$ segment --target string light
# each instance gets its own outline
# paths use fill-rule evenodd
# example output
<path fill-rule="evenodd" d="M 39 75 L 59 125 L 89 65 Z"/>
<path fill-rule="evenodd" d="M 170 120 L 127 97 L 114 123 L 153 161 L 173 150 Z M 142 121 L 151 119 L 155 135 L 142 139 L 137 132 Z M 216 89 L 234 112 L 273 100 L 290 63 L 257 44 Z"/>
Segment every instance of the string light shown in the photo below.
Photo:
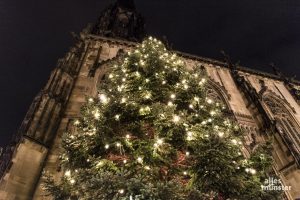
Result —
<path fill-rule="evenodd" d="M 138 163 L 142 163 L 143 161 L 144 160 L 140 157 L 138 157 L 137 160 Z"/>
<path fill-rule="evenodd" d="M 74 178 L 73 180 L 72 178 L 70 181 L 71 184 L 74 184 L 75 182 Z"/>
<path fill-rule="evenodd" d="M 98 110 L 97 110 L 94 115 L 95 119 L 99 119 L 100 118 L 100 114 Z"/>
<path fill-rule="evenodd" d="M 100 94 L 99 97 L 101 102 L 105 104 L 108 103 L 108 99 L 105 94 Z"/>
<path fill-rule="evenodd" d="M 66 178 L 67 177 L 70 177 L 71 175 L 71 171 L 69 170 L 68 169 L 65 173 Z"/>
<path fill-rule="evenodd" d="M 173 122 L 178 123 L 180 121 L 180 117 L 176 115 L 174 115 L 173 118 Z"/>
<path fill-rule="evenodd" d="M 115 116 L 115 120 L 117 120 L 117 122 L 120 118 L 120 115 L 118 114 L 116 115 Z"/>
<path fill-rule="evenodd" d="M 102 167 L 104 163 L 103 161 L 99 161 L 97 165 L 95 166 L 98 168 Z"/>
<path fill-rule="evenodd" d="M 173 107 L 173 104 L 170 100 L 167 105 L 171 107 L 172 105 Z"/>
<path fill-rule="evenodd" d="M 125 103 L 126 102 L 126 98 L 123 97 L 121 100 L 121 103 Z"/>
<path fill-rule="evenodd" d="M 176 95 L 175 94 L 171 94 L 170 98 L 173 99 L 177 98 L 176 97 Z"/>
<path fill-rule="evenodd" d="M 109 149 L 109 145 L 107 143 L 105 146 L 105 149 Z"/>
<path fill-rule="evenodd" d="M 221 138 L 222 137 L 224 136 L 224 132 L 218 132 L 218 134 Z"/>
<path fill-rule="evenodd" d="M 124 189 L 120 189 L 118 192 L 121 194 L 124 194 L 125 190 L 124 192 Z"/>

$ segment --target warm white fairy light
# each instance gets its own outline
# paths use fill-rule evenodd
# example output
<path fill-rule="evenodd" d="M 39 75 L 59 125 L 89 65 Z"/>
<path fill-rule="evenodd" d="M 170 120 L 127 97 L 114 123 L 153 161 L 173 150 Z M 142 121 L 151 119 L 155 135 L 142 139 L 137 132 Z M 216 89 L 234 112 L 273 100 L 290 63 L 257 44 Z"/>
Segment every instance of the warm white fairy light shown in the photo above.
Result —
<path fill-rule="evenodd" d="M 95 119 L 99 119 L 100 115 L 99 111 L 97 110 L 94 114 Z"/>
<path fill-rule="evenodd" d="M 231 139 L 232 143 L 236 145 L 238 143 L 236 139 L 232 139 L 232 141 Z"/>
<path fill-rule="evenodd" d="M 115 116 L 115 120 L 117 120 L 117 122 L 120 118 L 120 115 L 118 114 L 116 115 Z"/>
<path fill-rule="evenodd" d="M 121 100 L 121 103 L 125 103 L 127 99 L 123 97 Z"/>
<path fill-rule="evenodd" d="M 102 167 L 104 163 L 103 161 L 99 161 L 96 166 L 98 168 Z"/>
<path fill-rule="evenodd" d="M 173 102 L 169 101 L 167 105 L 169 106 L 173 106 Z"/>
<path fill-rule="evenodd" d="M 99 97 L 100 101 L 105 104 L 108 102 L 108 99 L 106 95 L 104 94 L 100 94 Z"/>
<path fill-rule="evenodd" d="M 110 74 L 109 77 L 111 79 L 114 77 L 113 74 Z"/>
<path fill-rule="evenodd" d="M 126 164 L 127 162 L 126 158 L 124 161 L 123 159 L 123 163 Z"/>
<path fill-rule="evenodd" d="M 171 99 L 175 99 L 176 97 L 176 95 L 175 94 L 171 94 L 170 97 Z"/>
<path fill-rule="evenodd" d="M 187 140 L 189 141 L 193 140 L 193 132 L 189 131 L 187 133 Z"/>
<path fill-rule="evenodd" d="M 120 189 L 118 192 L 121 194 L 124 194 L 125 190 L 124 192 L 124 189 Z"/>
<path fill-rule="evenodd" d="M 143 167 L 147 170 L 148 170 L 152 169 L 148 166 Z"/>
<path fill-rule="evenodd" d="M 71 171 L 69 170 L 68 169 L 65 173 L 66 178 L 67 177 L 70 177 L 71 175 Z"/>
<path fill-rule="evenodd" d="M 224 132 L 218 132 L 219 137 L 223 137 L 224 136 Z"/>
<path fill-rule="evenodd" d="M 131 137 L 128 133 L 126 136 L 126 139 L 130 139 Z"/>
<path fill-rule="evenodd" d="M 212 104 L 214 102 L 210 99 L 207 99 L 207 103 Z"/>
<path fill-rule="evenodd" d="M 79 119 L 78 121 L 77 119 L 74 123 L 74 125 L 79 125 L 80 123 Z"/>
<path fill-rule="evenodd" d="M 148 79 L 145 80 L 147 84 L 149 82 L 151 81 Z"/>
<path fill-rule="evenodd" d="M 121 145 L 118 141 L 116 144 L 117 147 L 120 147 Z"/>
<path fill-rule="evenodd" d="M 199 101 L 199 97 L 194 97 L 194 100 L 198 102 Z"/>
<path fill-rule="evenodd" d="M 94 102 L 93 98 L 89 98 L 89 102 L 91 103 Z"/>
<path fill-rule="evenodd" d="M 173 122 L 178 123 L 180 121 L 180 117 L 176 115 L 174 115 L 173 118 Z"/>
<path fill-rule="evenodd" d="M 190 103 L 189 108 L 193 109 L 195 107 L 191 104 Z"/>
<path fill-rule="evenodd" d="M 250 170 L 249 168 L 249 171 L 252 175 L 256 174 L 256 170 L 251 168 Z"/>
<path fill-rule="evenodd" d="M 185 171 L 182 173 L 185 175 L 189 174 Z"/>
<path fill-rule="evenodd" d="M 166 81 L 162 81 L 163 86 L 165 83 L 166 85 Z"/>
<path fill-rule="evenodd" d="M 142 157 L 138 157 L 137 160 L 138 163 L 142 163 L 143 161 Z"/>
<path fill-rule="evenodd" d="M 187 156 L 191 155 L 189 154 L 191 153 L 187 151 L 185 154 Z"/>
<path fill-rule="evenodd" d="M 76 181 L 73 179 L 71 179 L 70 182 L 72 184 L 74 184 Z"/>
<path fill-rule="evenodd" d="M 156 143 L 159 145 L 162 145 L 163 143 L 163 139 L 157 139 Z"/>
<path fill-rule="evenodd" d="M 109 149 L 109 145 L 107 143 L 105 146 L 105 149 Z"/>

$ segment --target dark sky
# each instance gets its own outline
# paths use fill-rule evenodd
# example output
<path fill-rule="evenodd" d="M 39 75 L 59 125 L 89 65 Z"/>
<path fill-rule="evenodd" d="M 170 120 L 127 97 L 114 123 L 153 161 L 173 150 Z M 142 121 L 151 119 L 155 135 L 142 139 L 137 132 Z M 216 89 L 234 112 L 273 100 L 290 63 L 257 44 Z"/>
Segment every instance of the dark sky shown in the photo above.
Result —
<path fill-rule="evenodd" d="M 173 45 L 174 49 L 206 57 L 221 59 L 220 49 L 224 49 L 234 60 L 240 60 L 242 65 L 265 71 L 270 71 L 269 63 L 274 62 L 285 73 L 290 76 L 297 74 L 300 78 L 300 0 L 228 0 L 224 1 L 216 0 L 136 0 L 137 7 L 146 19 L 148 33 L 157 36 L 165 35 Z M 1 68 L 0 89 L 1 93 L 0 112 L 0 146 L 7 144 L 12 136 L 17 130 L 33 98 L 45 84 L 58 58 L 62 57 L 73 43 L 70 31 L 78 32 L 89 23 L 95 21 L 103 8 L 113 1 L 107 0 L 0 0 L 0 64 Z"/>

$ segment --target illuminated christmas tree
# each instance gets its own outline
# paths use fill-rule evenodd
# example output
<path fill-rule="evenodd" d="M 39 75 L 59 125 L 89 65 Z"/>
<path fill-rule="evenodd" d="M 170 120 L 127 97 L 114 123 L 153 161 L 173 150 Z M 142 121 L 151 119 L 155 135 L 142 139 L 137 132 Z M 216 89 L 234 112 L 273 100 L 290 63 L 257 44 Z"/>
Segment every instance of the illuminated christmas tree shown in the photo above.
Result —
<path fill-rule="evenodd" d="M 238 126 L 226 117 L 226 107 L 221 103 L 207 97 L 207 77 L 204 70 L 197 65 L 194 69 L 188 70 L 183 61 L 175 54 L 167 50 L 161 42 L 150 37 L 130 52 L 124 56 L 122 62 L 113 63 L 100 88 L 98 98 L 89 98 L 82 109 L 82 117 L 73 123 L 77 130 L 66 134 L 63 140 L 63 152 L 61 156 L 64 175 L 59 183 L 55 183 L 50 177 L 46 178 L 45 187 L 55 199 L 119 199 L 178 200 L 191 199 L 276 199 L 276 195 L 261 190 L 261 186 L 272 166 L 272 160 L 265 147 L 261 147 L 249 158 L 245 158 L 242 152 L 243 144 L 242 135 Z"/>

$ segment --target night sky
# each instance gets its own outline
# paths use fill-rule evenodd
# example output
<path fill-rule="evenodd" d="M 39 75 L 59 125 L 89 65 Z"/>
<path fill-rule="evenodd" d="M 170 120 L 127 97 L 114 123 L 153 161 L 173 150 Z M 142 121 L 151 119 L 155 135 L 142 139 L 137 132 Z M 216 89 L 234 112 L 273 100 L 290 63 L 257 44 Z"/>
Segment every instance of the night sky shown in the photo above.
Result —
<path fill-rule="evenodd" d="M 231 56 L 234 61 L 240 60 L 242 65 L 264 71 L 271 71 L 269 63 L 273 62 L 287 75 L 291 76 L 296 75 L 300 76 L 300 0 L 228 0 L 224 1 L 216 0 L 136 0 L 136 6 L 146 19 L 148 34 L 156 36 L 166 36 L 176 50 L 211 58 L 222 59 L 220 50 L 224 50 Z M 16 133 L 34 97 L 46 83 L 51 71 L 55 66 L 57 59 L 64 56 L 74 42 L 69 32 L 79 32 L 89 23 L 95 22 L 102 9 L 114 1 L 110 0 L 0 0 L 0 64 L 1 68 L 0 89 L 1 93 L 0 112 L 0 146 L 8 144 L 12 135 Z"/>

